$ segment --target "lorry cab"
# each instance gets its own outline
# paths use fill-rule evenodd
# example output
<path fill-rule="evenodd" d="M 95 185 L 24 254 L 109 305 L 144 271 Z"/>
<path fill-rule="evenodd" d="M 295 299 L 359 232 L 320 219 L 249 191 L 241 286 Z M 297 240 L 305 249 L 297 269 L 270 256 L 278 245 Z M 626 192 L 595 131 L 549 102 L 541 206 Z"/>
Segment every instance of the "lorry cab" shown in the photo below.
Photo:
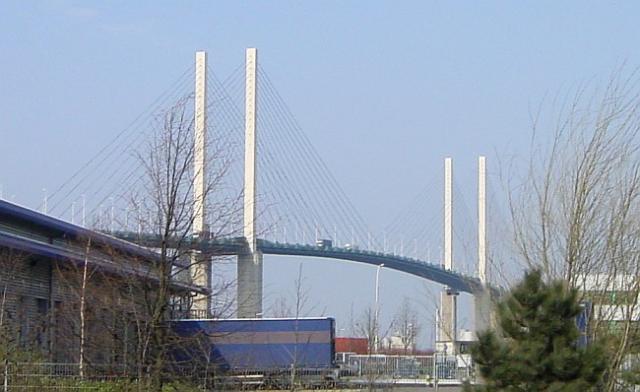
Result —
<path fill-rule="evenodd" d="M 329 239 L 317 239 L 316 242 L 316 247 L 323 249 L 333 248 L 332 247 L 332 241 Z"/>

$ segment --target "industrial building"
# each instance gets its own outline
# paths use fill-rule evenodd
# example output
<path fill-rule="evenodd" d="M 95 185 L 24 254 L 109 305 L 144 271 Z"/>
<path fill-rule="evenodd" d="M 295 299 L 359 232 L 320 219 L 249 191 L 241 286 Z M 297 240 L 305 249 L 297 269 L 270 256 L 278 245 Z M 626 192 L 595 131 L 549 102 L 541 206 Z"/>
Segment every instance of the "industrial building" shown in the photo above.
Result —
<path fill-rule="evenodd" d="M 121 365 L 135 362 L 137 323 L 141 322 L 140 299 L 151 296 L 157 279 L 152 266 L 158 255 L 148 249 L 56 219 L 33 210 L 0 200 L 0 335 L 7 352 L 20 352 L 35 359 L 56 362 L 77 362 L 80 354 L 80 343 L 83 338 L 84 357 L 88 363 L 113 364 Z M 203 293 L 204 289 L 185 283 L 173 282 L 171 288 L 175 304 L 187 306 L 193 293 Z"/>

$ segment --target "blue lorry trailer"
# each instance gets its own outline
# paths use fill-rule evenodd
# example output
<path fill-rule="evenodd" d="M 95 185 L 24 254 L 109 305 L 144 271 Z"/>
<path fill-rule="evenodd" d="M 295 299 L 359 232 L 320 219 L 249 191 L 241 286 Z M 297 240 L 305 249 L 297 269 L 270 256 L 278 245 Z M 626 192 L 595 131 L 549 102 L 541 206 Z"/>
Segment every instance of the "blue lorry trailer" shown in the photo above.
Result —
<path fill-rule="evenodd" d="M 324 378 L 332 378 L 335 368 L 335 320 L 331 318 L 262 318 L 260 319 L 199 319 L 177 320 L 173 322 L 173 331 L 185 341 L 175 355 L 178 360 L 186 363 L 206 359 L 207 363 L 214 365 L 217 369 L 228 374 L 260 374 L 264 375 L 287 374 L 294 368 L 300 374 L 323 375 Z"/>

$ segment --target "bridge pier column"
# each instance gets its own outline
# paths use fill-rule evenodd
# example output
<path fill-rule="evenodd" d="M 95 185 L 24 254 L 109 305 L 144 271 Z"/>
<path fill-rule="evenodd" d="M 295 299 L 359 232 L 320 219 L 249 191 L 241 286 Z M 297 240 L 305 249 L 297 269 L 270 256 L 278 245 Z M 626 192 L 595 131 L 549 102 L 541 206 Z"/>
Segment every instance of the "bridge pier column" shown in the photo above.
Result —
<path fill-rule="evenodd" d="M 495 318 L 493 314 L 493 311 L 491 295 L 491 291 L 487 289 L 482 290 L 482 291 L 474 293 L 474 309 L 475 327 L 476 333 L 495 327 Z"/>
<path fill-rule="evenodd" d="M 192 284 L 209 289 L 212 287 L 211 280 L 211 259 L 202 255 L 198 252 L 193 252 L 190 256 L 190 263 L 189 271 Z M 211 310 L 211 306 L 210 295 L 204 294 L 195 294 L 192 299 L 191 310 L 195 312 L 195 316 L 199 318 L 208 317 Z"/>
<path fill-rule="evenodd" d="M 447 288 L 441 292 L 440 305 L 440 313 L 437 327 L 438 329 L 436 345 L 436 351 L 442 353 L 446 352 L 447 355 L 453 355 L 457 354 L 456 342 L 457 338 L 457 297 L 459 293 L 454 290 Z"/>
<path fill-rule="evenodd" d="M 260 251 L 252 252 L 247 248 L 243 253 L 238 255 L 237 266 L 237 318 L 262 318 L 263 271 L 263 255 Z"/>

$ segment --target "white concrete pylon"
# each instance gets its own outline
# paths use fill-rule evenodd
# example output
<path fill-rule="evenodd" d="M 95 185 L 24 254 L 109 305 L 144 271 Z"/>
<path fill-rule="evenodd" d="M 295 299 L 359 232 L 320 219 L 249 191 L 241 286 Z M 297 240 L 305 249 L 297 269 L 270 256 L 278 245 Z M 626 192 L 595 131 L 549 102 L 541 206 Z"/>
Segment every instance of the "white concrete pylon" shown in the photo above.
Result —
<path fill-rule="evenodd" d="M 483 285 L 487 285 L 486 243 L 486 163 L 484 155 L 478 158 L 478 277 Z"/>
<path fill-rule="evenodd" d="M 245 149 L 244 182 L 244 236 L 248 242 L 252 253 L 256 251 L 256 168 L 256 119 L 257 115 L 256 110 L 257 83 L 256 79 L 257 57 L 257 48 L 249 48 L 246 50 L 245 111 Z"/>
<path fill-rule="evenodd" d="M 193 192 L 193 222 L 192 231 L 194 235 L 200 237 L 208 235 L 208 227 L 206 223 L 206 194 L 207 190 L 206 169 L 206 150 L 207 140 L 206 136 L 207 118 L 207 57 L 205 51 L 197 51 L 195 58 L 195 68 L 194 137 L 194 163 Z M 197 252 L 192 252 L 189 271 L 192 284 L 209 289 L 211 288 L 211 269 L 210 260 L 205 259 Z M 200 317 L 206 316 L 210 308 L 210 299 L 208 295 L 196 294 L 193 299 L 192 310 L 203 313 Z"/>
<path fill-rule="evenodd" d="M 448 157 L 445 158 L 444 205 L 444 268 L 447 270 L 452 270 L 453 268 L 452 229 L 452 212 L 453 208 L 452 201 L 452 159 Z"/>
<path fill-rule="evenodd" d="M 262 261 L 262 255 L 257 248 L 256 225 L 256 169 L 257 107 L 256 103 L 257 93 L 257 50 L 249 47 L 246 51 L 245 100 L 245 151 L 244 174 L 244 221 L 243 232 L 247 245 L 243 252 L 238 256 L 237 269 L 237 317 L 242 318 L 262 317 L 263 266 Z"/>
<path fill-rule="evenodd" d="M 494 319 L 492 313 L 491 292 L 488 287 L 489 279 L 487 262 L 486 258 L 487 254 L 486 237 L 486 160 L 484 156 L 480 156 L 478 160 L 478 276 L 484 289 L 474 294 L 474 312 L 476 333 L 487 329 L 491 327 Z"/>
<path fill-rule="evenodd" d="M 195 106 L 194 164 L 194 207 L 193 234 L 199 235 L 206 230 L 206 150 L 207 98 L 207 61 L 206 52 L 202 51 L 196 52 L 195 95 Z"/>

